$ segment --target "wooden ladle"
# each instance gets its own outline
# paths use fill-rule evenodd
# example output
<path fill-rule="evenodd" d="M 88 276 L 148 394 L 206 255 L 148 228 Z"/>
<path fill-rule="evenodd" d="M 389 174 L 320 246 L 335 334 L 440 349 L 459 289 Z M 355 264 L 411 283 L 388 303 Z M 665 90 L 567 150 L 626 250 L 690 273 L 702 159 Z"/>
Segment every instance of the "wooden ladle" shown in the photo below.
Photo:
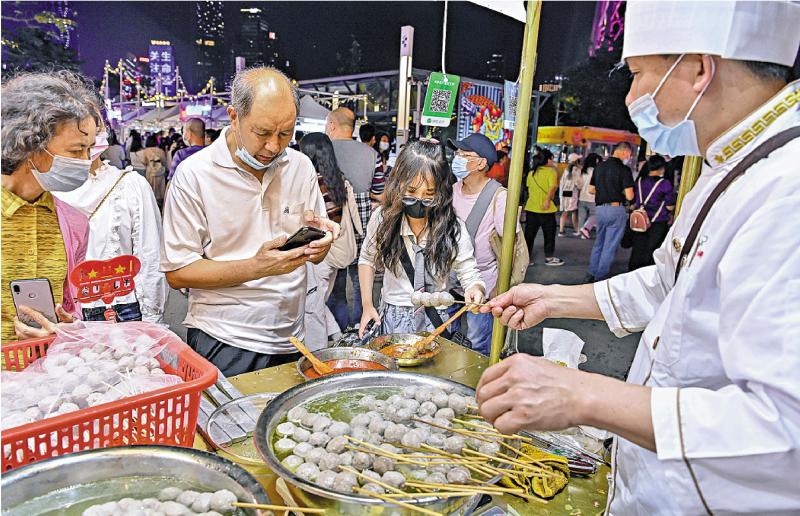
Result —
<path fill-rule="evenodd" d="M 415 356 L 424 351 L 434 340 L 438 336 L 446 330 L 446 328 L 468 310 L 473 305 L 465 305 L 458 310 L 457 312 L 441 325 L 434 330 L 431 334 L 414 344 L 413 348 Z"/>
<path fill-rule="evenodd" d="M 298 339 L 294 337 L 289 337 L 290 343 L 294 345 L 298 350 L 311 364 L 318 374 L 322 376 L 332 374 L 334 370 L 328 365 L 321 361 Z"/>

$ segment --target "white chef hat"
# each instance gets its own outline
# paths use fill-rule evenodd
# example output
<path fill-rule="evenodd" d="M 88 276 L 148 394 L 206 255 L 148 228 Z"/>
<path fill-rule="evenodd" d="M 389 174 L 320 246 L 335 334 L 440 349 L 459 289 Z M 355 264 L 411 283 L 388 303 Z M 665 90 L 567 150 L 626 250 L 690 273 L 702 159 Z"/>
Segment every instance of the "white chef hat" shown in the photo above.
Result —
<path fill-rule="evenodd" d="M 728 59 L 765 62 L 793 66 L 800 44 L 800 3 L 793 1 L 654 1 L 630 0 L 626 6 L 623 52 L 623 59 L 634 56 L 694 53 L 715 55 Z"/>

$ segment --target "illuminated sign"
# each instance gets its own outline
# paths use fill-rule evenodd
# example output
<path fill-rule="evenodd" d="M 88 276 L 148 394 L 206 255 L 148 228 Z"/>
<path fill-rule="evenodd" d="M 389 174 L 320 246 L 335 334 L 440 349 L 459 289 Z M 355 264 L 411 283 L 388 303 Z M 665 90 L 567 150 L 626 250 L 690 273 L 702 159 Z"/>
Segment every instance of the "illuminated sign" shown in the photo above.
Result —
<path fill-rule="evenodd" d="M 159 41 L 159 43 L 167 43 L 166 45 L 156 44 L 150 44 L 148 57 L 150 76 L 153 81 L 160 80 L 161 87 L 161 91 L 164 95 L 171 96 L 175 95 L 176 84 L 175 83 L 175 64 L 173 52 L 173 47 L 167 42 Z"/>

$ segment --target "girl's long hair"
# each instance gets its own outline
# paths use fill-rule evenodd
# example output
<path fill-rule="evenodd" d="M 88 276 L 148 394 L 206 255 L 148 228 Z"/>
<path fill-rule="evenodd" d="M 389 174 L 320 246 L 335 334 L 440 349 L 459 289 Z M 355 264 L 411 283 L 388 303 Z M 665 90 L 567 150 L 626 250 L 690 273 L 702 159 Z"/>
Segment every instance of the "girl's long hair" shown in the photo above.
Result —
<path fill-rule="evenodd" d="M 552 152 L 547 149 L 537 147 L 536 153 L 533 157 L 531 163 L 531 173 L 535 175 L 537 171 L 540 167 L 546 166 L 553 157 Z"/>
<path fill-rule="evenodd" d="M 602 160 L 601 156 L 596 153 L 589 153 L 584 160 L 582 170 L 582 174 L 588 174 L 589 169 L 597 166 Z"/>
<path fill-rule="evenodd" d="M 376 235 L 377 265 L 389 270 L 399 276 L 402 269 L 400 261 L 401 253 L 405 253 L 406 249 L 401 233 L 404 215 L 402 199 L 408 188 L 420 174 L 428 178 L 432 178 L 436 191 L 433 205 L 428 209 L 426 226 L 427 244 L 424 252 L 426 268 L 430 275 L 439 280 L 445 278 L 449 273 L 456 255 L 460 232 L 460 226 L 452 204 L 453 189 L 449 177 L 451 173 L 440 146 L 434 143 L 425 141 L 415 141 L 406 145 L 400 153 L 386 184 L 381 226 Z"/>
<path fill-rule="evenodd" d="M 332 143 L 329 137 L 325 134 L 321 132 L 315 132 L 304 135 L 299 144 L 300 150 L 310 158 L 318 174 L 321 175 L 333 202 L 338 206 L 342 206 L 346 201 L 346 192 L 343 175 L 337 163 Z"/>

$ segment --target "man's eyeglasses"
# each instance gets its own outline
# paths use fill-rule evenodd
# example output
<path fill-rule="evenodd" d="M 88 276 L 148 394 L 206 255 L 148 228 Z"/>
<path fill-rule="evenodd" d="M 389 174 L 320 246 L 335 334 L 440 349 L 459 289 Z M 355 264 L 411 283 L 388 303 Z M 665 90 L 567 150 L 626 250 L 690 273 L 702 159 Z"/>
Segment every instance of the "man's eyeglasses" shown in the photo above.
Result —
<path fill-rule="evenodd" d="M 402 199 L 402 204 L 410 206 L 414 204 L 419 200 L 423 206 L 427 208 L 432 206 L 436 203 L 434 199 L 422 199 L 411 196 L 403 196 Z"/>

